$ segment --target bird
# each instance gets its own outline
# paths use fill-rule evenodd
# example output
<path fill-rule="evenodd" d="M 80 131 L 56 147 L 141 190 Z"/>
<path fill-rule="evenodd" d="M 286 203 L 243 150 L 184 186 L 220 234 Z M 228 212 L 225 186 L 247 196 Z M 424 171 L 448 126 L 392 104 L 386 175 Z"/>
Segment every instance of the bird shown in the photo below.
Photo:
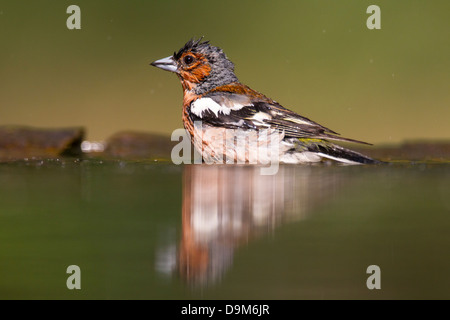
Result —
<path fill-rule="evenodd" d="M 338 145 L 334 141 L 356 143 L 370 145 L 370 143 L 343 137 L 336 132 L 286 108 L 276 101 L 240 82 L 236 76 L 234 64 L 227 56 L 221 48 L 212 45 L 202 37 L 198 39 L 192 38 L 182 48 L 166 58 L 153 61 L 150 65 L 176 74 L 181 82 L 183 91 L 183 106 L 182 119 L 185 130 L 189 133 L 193 145 L 202 156 L 204 163 L 266 163 L 271 160 L 289 164 L 300 164 L 324 162 L 333 162 L 343 164 L 373 164 L 381 162 L 360 153 Z"/>

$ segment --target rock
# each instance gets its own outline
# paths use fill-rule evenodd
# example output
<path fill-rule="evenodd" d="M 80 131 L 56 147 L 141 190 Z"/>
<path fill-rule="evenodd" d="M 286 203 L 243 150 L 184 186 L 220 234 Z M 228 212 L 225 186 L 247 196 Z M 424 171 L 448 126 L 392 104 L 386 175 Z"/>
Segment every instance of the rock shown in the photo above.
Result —
<path fill-rule="evenodd" d="M 424 161 L 436 160 L 441 161 L 446 161 L 450 160 L 450 142 L 446 141 L 407 141 L 399 145 L 386 145 L 369 147 L 351 148 L 355 150 L 377 159 L 388 161 L 393 160 Z"/>
<path fill-rule="evenodd" d="M 80 127 L 70 128 L 50 129 L 36 128 L 20 126 L 0 126 L 0 160 L 16 160 L 35 157 L 39 158 L 43 157 L 74 156 L 78 156 L 82 154 L 81 149 L 81 143 L 84 137 L 84 129 Z"/>
<path fill-rule="evenodd" d="M 180 141 L 171 141 L 170 136 L 145 132 L 125 131 L 114 134 L 107 140 L 105 150 L 102 155 L 107 158 L 109 157 L 133 160 L 134 159 L 170 159 L 172 148 Z M 370 147 L 360 146 L 353 144 L 345 146 L 353 150 L 358 151 L 379 160 L 390 161 L 394 160 L 417 161 L 446 161 L 450 160 L 450 142 L 446 141 L 428 141 L 408 141 L 401 144 L 372 146 Z"/>
<path fill-rule="evenodd" d="M 171 152 L 174 145 L 178 143 L 177 141 L 171 141 L 170 136 L 151 133 L 130 131 L 125 131 L 123 132 L 119 132 L 110 137 L 106 142 L 106 146 L 104 151 L 103 156 L 116 158 L 137 159 L 153 159 L 157 158 L 161 159 L 170 159 Z"/>

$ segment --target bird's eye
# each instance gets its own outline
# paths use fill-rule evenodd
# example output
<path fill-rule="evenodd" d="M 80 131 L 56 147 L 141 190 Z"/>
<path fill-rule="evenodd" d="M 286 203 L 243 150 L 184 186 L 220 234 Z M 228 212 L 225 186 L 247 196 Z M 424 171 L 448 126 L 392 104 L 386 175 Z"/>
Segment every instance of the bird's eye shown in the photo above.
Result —
<path fill-rule="evenodd" d="M 188 55 L 184 57 L 184 63 L 187 65 L 191 64 L 194 60 L 194 57 L 190 55 Z"/>

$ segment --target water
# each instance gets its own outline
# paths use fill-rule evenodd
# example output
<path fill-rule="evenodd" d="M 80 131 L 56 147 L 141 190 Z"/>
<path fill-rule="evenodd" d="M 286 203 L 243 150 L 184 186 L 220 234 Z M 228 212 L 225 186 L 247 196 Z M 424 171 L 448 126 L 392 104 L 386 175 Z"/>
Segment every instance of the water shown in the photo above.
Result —
<path fill-rule="evenodd" d="M 443 163 L 403 163 L 375 166 L 282 166 L 276 175 L 262 176 L 258 167 L 225 165 L 219 166 L 198 165 L 176 166 L 170 163 L 62 159 L 54 160 L 0 163 L 0 298 L 19 299 L 381 299 L 450 299 L 450 165 Z M 66 268 L 77 264 L 81 270 L 81 290 L 68 290 Z M 369 290 L 366 285 L 369 265 L 379 265 L 381 289 Z"/>

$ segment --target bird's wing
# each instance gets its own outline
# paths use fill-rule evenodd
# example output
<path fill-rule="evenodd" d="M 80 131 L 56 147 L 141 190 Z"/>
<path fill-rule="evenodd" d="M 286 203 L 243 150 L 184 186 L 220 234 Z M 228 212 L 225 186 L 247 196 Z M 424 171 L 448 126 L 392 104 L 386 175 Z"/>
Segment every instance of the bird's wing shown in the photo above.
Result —
<path fill-rule="evenodd" d="M 350 142 L 366 144 L 370 144 L 369 143 L 357 140 L 341 137 L 338 133 L 311 120 L 283 107 L 277 103 L 271 103 L 261 102 L 260 108 L 269 108 L 268 112 L 272 117 L 271 119 L 267 119 L 265 122 L 281 130 L 284 130 L 287 137 L 305 138 L 314 139 L 325 139 Z"/>
<path fill-rule="evenodd" d="M 205 95 L 191 103 L 190 110 L 191 116 L 195 118 L 192 120 L 199 120 L 210 125 L 236 129 L 240 128 L 245 129 L 255 129 L 257 130 L 263 127 L 267 128 L 270 124 L 265 124 L 254 117 L 258 112 L 251 100 L 251 97 L 241 94 L 222 92 L 220 94 L 214 93 Z"/>
<path fill-rule="evenodd" d="M 237 128 L 248 129 L 262 130 L 270 128 L 284 131 L 286 137 L 290 137 L 308 139 L 326 139 L 369 144 L 361 141 L 340 137 L 337 133 L 311 120 L 285 108 L 276 102 L 260 94 L 258 96 L 240 93 L 219 91 L 207 94 L 193 102 L 191 106 L 191 112 L 197 119 L 214 126 L 220 126 L 237 129 Z"/>

